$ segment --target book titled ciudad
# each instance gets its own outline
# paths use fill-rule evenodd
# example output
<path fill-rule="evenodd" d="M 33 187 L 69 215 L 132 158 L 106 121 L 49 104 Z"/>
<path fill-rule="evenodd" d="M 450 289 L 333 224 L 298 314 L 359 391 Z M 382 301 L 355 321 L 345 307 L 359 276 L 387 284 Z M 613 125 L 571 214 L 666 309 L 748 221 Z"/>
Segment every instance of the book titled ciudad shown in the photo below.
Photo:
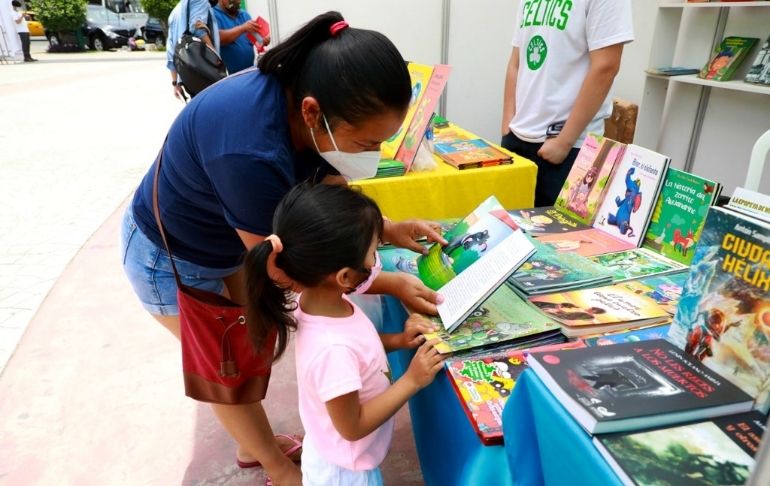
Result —
<path fill-rule="evenodd" d="M 659 340 L 626 343 L 609 346 L 530 354 L 528 364 L 548 388 L 586 431 L 592 434 L 630 431 L 750 411 L 753 405 L 752 398 L 736 386 L 667 341 Z"/>

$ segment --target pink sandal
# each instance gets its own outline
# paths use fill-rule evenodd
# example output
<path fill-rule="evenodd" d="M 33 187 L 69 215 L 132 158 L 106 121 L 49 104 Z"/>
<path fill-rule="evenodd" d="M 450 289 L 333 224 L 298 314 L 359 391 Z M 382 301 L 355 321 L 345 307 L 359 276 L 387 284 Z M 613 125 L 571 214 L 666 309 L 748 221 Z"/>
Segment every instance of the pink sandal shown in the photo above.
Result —
<path fill-rule="evenodd" d="M 282 452 L 286 457 L 290 457 L 297 452 L 302 449 L 302 438 L 295 436 L 284 434 L 279 434 L 275 436 L 284 438 L 288 440 L 292 443 L 292 447 Z M 249 468 L 260 467 L 261 465 L 260 461 L 246 462 L 242 461 L 236 457 L 236 462 L 239 467 L 244 469 Z M 272 483 L 268 477 L 268 480 L 272 486 Z M 297 460 L 293 462 L 300 462 Z"/>

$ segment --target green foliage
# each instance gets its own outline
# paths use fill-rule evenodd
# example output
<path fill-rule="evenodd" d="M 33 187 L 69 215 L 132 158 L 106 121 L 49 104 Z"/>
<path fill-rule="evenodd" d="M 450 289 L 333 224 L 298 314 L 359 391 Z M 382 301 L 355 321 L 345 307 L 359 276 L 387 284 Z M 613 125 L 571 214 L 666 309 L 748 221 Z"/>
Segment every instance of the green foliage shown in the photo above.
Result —
<path fill-rule="evenodd" d="M 178 0 L 140 0 L 142 8 L 151 17 L 157 18 L 160 22 L 166 39 L 168 38 L 168 17 L 175 6 L 178 2 Z"/>
<path fill-rule="evenodd" d="M 41 23 L 50 31 L 55 32 L 76 30 L 85 23 L 86 17 L 86 0 L 31 0 L 31 5 Z"/>

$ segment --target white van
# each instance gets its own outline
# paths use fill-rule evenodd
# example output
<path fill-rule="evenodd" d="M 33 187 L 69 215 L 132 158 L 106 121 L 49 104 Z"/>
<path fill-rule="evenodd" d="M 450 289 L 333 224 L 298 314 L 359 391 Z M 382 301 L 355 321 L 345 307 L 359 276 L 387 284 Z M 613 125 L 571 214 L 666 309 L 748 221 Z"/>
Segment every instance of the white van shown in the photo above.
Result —
<path fill-rule="evenodd" d="M 131 24 L 138 29 L 144 27 L 148 19 L 148 14 L 143 11 L 139 0 L 88 0 L 88 4 L 93 5 L 100 5 L 118 14 L 120 19 Z"/>

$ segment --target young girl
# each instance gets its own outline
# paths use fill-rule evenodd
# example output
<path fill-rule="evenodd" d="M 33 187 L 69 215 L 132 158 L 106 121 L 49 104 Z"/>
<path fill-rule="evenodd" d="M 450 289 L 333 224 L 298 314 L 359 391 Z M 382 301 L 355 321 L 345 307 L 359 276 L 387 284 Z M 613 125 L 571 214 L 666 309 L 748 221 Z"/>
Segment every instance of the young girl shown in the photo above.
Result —
<path fill-rule="evenodd" d="M 344 186 L 302 185 L 291 190 L 278 206 L 273 221 L 273 235 L 247 253 L 245 263 L 251 318 L 247 319 L 250 335 L 257 349 L 275 332 L 278 337 L 276 360 L 286 350 L 289 330 L 296 330 L 296 362 L 300 415 L 306 434 L 303 445 L 302 463 L 303 485 L 382 485 L 379 466 L 388 451 L 393 431 L 393 415 L 418 391 L 429 384 L 442 367 L 442 358 L 433 346 L 438 340 L 421 344 L 404 376 L 391 385 L 385 351 L 400 347 L 417 347 L 424 338 L 420 335 L 433 329 L 429 322 L 416 315 L 409 317 L 403 333 L 378 335 L 372 323 L 360 309 L 347 298 L 346 294 L 365 292 L 381 269 L 376 249 L 382 233 L 383 220 L 377 205 L 367 197 Z M 298 301 L 292 300 L 289 288 L 301 292 Z"/>

